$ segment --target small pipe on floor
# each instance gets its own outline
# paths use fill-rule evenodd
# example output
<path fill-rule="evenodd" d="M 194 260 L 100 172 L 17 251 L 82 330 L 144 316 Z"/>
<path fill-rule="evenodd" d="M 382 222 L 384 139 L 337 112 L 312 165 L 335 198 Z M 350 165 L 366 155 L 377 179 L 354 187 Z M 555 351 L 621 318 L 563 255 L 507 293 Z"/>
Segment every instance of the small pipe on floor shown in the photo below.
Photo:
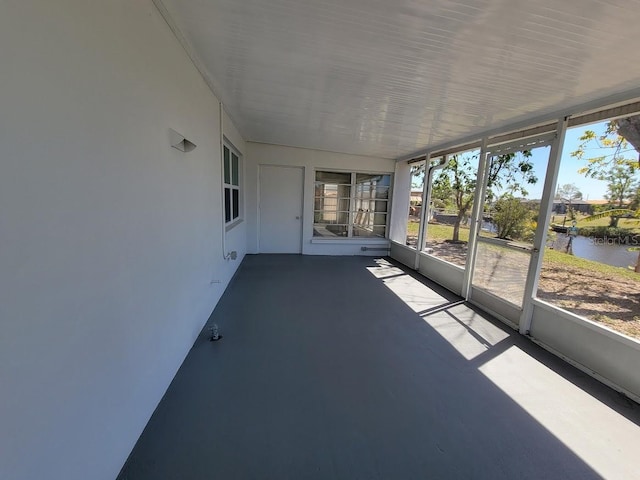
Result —
<path fill-rule="evenodd" d="M 213 323 L 210 327 L 210 331 L 211 333 L 209 341 L 217 341 L 221 339 L 222 335 L 219 334 L 219 330 L 217 324 Z"/>

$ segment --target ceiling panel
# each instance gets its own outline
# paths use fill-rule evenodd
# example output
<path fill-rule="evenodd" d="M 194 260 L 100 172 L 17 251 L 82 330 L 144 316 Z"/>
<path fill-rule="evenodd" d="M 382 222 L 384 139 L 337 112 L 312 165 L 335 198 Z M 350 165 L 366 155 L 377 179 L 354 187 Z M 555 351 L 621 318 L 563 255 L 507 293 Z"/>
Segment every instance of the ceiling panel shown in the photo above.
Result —
<path fill-rule="evenodd" d="M 634 38 L 640 19 L 640 1 L 616 0 L 457 0 L 161 0 L 173 24 L 184 37 L 246 140 L 395 158 L 428 146 L 454 140 L 514 121 L 520 121 L 640 87 L 640 51 Z"/>

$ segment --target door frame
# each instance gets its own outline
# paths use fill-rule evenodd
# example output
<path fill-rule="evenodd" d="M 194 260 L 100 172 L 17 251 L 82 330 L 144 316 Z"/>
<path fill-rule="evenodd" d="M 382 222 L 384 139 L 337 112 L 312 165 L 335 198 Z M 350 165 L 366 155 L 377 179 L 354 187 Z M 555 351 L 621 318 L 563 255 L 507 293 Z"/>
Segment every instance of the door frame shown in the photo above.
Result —
<path fill-rule="evenodd" d="M 528 250 L 530 255 L 523 290 L 522 305 L 516 306 L 479 287 L 473 287 L 473 277 L 476 265 L 480 229 L 482 224 L 483 208 L 487 192 L 488 166 L 492 156 L 496 154 L 496 144 L 490 145 L 490 141 L 483 139 L 478 170 L 478 179 L 481 183 L 474 200 L 473 221 L 470 238 L 463 289 L 465 299 L 499 317 L 525 334 L 529 331 L 532 313 L 532 302 L 536 294 L 542 259 L 540 252 L 544 249 L 544 244 L 548 228 L 549 216 L 553 201 L 550 193 L 555 189 L 557 178 L 562 145 L 567 124 L 565 119 L 560 119 L 552 131 L 536 134 L 528 137 L 532 142 L 531 148 L 551 146 L 544 177 L 543 197 L 538 214 L 539 219 L 532 245 Z M 517 145 L 518 140 L 504 143 Z M 472 295 L 476 290 L 476 298 Z M 498 144 L 500 150 L 503 144 Z"/>
<path fill-rule="evenodd" d="M 300 207 L 300 220 L 299 224 L 300 232 L 300 241 L 298 247 L 298 251 L 294 254 L 302 254 L 303 250 L 304 228 L 305 215 L 304 214 L 306 169 L 304 166 L 296 165 L 285 165 L 266 163 L 264 164 L 258 164 L 257 193 L 257 246 L 258 253 L 261 253 L 262 211 L 261 207 L 262 201 L 262 186 L 261 181 L 262 177 L 263 167 L 273 167 L 280 168 L 297 169 L 301 171 L 302 175 Z"/>

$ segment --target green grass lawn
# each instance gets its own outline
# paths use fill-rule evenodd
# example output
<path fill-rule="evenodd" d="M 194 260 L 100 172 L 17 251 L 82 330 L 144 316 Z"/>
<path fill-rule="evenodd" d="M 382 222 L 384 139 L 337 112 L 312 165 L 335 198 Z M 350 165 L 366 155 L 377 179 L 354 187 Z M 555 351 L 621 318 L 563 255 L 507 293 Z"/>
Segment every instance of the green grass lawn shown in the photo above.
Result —
<path fill-rule="evenodd" d="M 560 266 L 569 266 L 586 270 L 593 273 L 595 275 L 620 276 L 640 283 L 640 274 L 626 268 L 612 266 L 601 263 L 585 259 L 547 248 L 545 248 L 543 260 L 543 264 L 554 264 Z"/>
<path fill-rule="evenodd" d="M 578 228 L 589 227 L 609 226 L 610 222 L 610 216 L 588 221 L 584 220 L 589 216 L 578 214 L 576 218 Z M 637 233 L 640 233 L 640 219 L 636 218 L 621 218 L 618 222 L 618 228 L 625 228 L 633 230 Z M 551 223 L 562 225 L 565 215 L 553 215 L 551 219 Z M 567 216 L 565 225 L 571 226 L 571 221 Z"/>
<path fill-rule="evenodd" d="M 415 236 L 418 235 L 419 228 L 420 224 L 420 222 L 415 222 L 411 221 L 408 223 L 407 230 L 407 235 L 411 236 Z"/>
<path fill-rule="evenodd" d="M 539 282 L 538 297 L 559 307 L 594 321 L 599 322 L 623 334 L 640 339 L 640 316 L 638 312 L 640 289 L 640 274 L 626 268 L 612 266 L 578 257 L 545 247 Z M 429 224 L 427 231 L 427 247 L 432 246 L 433 254 L 457 265 L 465 267 L 466 245 L 460 244 L 443 243 L 444 240 L 451 240 L 454 226 L 442 224 Z M 483 243 L 485 255 L 491 257 L 491 251 L 501 251 L 500 258 L 504 262 L 504 246 Z M 417 236 L 420 223 L 412 222 L 408 226 L 409 235 Z M 469 241 L 469 228 L 460 228 L 460 240 L 465 242 Z M 513 265 L 508 262 L 503 267 L 508 271 Z M 608 218 L 601 220 L 608 225 Z M 551 237 L 556 235 L 552 232 L 548 232 Z M 526 262 L 522 266 L 526 271 Z M 526 258 L 519 260 L 527 262 Z M 636 222 L 632 220 L 624 223 Z"/>
<path fill-rule="evenodd" d="M 621 267 L 612 266 L 578 257 L 547 248 L 546 247 L 543 260 L 545 263 L 568 266 L 584 269 L 596 275 L 620 276 L 635 281 L 640 282 L 640 275 L 631 270 Z M 427 232 L 427 240 L 436 241 L 451 240 L 453 233 L 453 226 L 442 224 L 429 224 Z M 408 235 L 418 235 L 419 222 L 410 222 L 408 225 Z M 461 226 L 460 233 L 460 240 L 466 242 L 469 240 L 469 229 Z M 620 219 L 621 227 L 623 221 L 633 222 L 637 222 L 637 220 Z M 602 220 L 608 225 L 608 218 Z M 592 222 L 583 222 L 588 224 Z"/>
<path fill-rule="evenodd" d="M 429 224 L 427 231 L 427 238 L 433 240 L 451 240 L 453 236 L 453 225 L 433 224 Z M 469 242 L 469 227 L 461 227 L 459 231 L 459 240 L 465 242 Z"/>
<path fill-rule="evenodd" d="M 428 224 L 427 236 L 428 240 L 437 241 L 451 240 L 453 236 L 453 225 L 439 224 Z M 411 236 L 418 236 L 419 222 L 409 222 L 408 225 L 407 234 Z M 461 241 L 468 242 L 469 238 L 469 227 L 460 227 L 459 240 Z"/>

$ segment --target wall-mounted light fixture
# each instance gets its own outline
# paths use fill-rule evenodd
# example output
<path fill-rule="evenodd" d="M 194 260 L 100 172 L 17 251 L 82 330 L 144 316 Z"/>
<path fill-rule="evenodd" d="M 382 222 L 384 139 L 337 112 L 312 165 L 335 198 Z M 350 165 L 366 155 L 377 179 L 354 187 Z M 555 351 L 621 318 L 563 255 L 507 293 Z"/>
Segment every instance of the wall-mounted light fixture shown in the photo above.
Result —
<path fill-rule="evenodd" d="M 187 153 L 192 151 L 196 148 L 195 144 L 184 137 L 184 136 L 172 129 L 169 129 L 170 139 L 171 146 L 183 152 Z"/>

